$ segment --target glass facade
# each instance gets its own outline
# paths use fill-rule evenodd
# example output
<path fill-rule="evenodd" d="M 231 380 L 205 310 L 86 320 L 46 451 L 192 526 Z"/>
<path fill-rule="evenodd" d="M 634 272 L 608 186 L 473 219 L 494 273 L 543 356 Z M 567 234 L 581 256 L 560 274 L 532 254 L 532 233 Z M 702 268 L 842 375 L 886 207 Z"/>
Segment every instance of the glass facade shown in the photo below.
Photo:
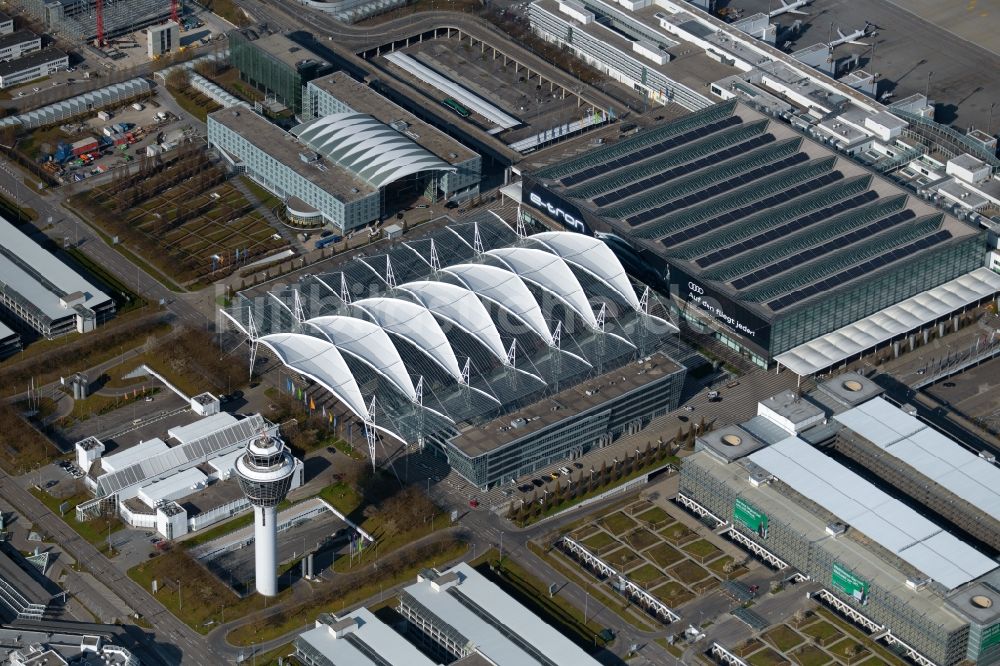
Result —
<path fill-rule="evenodd" d="M 329 65 L 315 58 L 314 54 L 302 47 L 302 62 L 295 64 L 285 61 L 266 51 L 240 31 L 236 30 L 229 33 L 230 62 L 239 70 L 241 79 L 259 89 L 291 109 L 297 116 L 302 113 L 303 97 L 303 87 L 308 81 L 321 75 L 329 70 Z"/>
<path fill-rule="evenodd" d="M 930 251 L 904 261 L 877 275 L 859 280 L 835 292 L 823 295 L 799 309 L 779 318 L 771 325 L 771 357 L 803 343 L 847 325 L 924 291 L 935 287 L 985 265 L 987 250 L 984 232 L 943 247 L 935 251 Z"/>
<path fill-rule="evenodd" d="M 959 662 L 965 657 L 969 631 L 968 624 L 961 625 L 957 616 L 947 625 L 935 621 L 909 603 L 905 597 L 872 581 L 866 603 L 862 606 L 830 583 L 837 557 L 827 546 L 827 539 L 811 540 L 772 510 L 768 513 L 769 527 L 766 539 L 736 523 L 735 528 L 814 580 L 822 583 L 826 589 L 876 622 L 887 626 L 893 634 L 936 663 L 950 666 Z M 717 515 L 732 520 L 734 502 L 745 493 L 740 487 L 711 472 L 709 466 L 721 464 L 709 458 L 688 457 L 681 469 L 680 491 Z M 817 525 L 824 519 L 816 515 Z"/>
<path fill-rule="evenodd" d="M 449 443 L 445 448 L 450 465 L 470 481 L 481 488 L 509 482 L 514 479 L 568 458 L 576 458 L 595 448 L 607 445 L 619 437 L 637 432 L 655 418 L 677 408 L 685 375 L 682 368 L 653 382 L 525 436 L 481 455 L 471 457 Z"/>

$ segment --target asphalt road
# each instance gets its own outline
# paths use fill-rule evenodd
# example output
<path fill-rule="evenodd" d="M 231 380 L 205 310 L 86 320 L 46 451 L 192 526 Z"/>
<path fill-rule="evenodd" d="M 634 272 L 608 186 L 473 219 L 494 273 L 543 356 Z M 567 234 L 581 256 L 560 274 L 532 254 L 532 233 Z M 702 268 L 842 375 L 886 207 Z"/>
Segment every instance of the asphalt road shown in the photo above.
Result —
<path fill-rule="evenodd" d="M 224 663 L 223 659 L 210 648 L 205 640 L 168 611 L 144 589 L 121 572 L 92 545 L 80 536 L 36 498 L 5 473 L 0 472 L 0 494 L 17 509 L 21 515 L 49 538 L 57 541 L 79 564 L 120 595 L 132 609 L 143 616 L 154 628 L 152 632 L 155 638 L 146 644 L 145 653 L 140 657 L 144 663 L 172 666 L 179 664 L 204 665 Z"/>

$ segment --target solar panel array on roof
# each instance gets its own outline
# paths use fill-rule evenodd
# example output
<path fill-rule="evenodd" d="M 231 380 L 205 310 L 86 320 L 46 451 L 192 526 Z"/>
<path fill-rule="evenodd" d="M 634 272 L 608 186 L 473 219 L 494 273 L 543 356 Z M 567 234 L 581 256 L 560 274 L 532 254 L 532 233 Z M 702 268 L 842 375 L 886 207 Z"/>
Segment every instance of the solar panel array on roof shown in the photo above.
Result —
<path fill-rule="evenodd" d="M 835 420 L 962 499 L 968 502 L 996 520 L 1000 520 L 1000 469 L 878 396 L 854 408 L 835 416 Z"/>
<path fill-rule="evenodd" d="M 908 244 L 898 247 L 823 280 L 769 302 L 768 306 L 773 310 L 777 311 L 817 294 L 828 290 L 855 279 L 869 274 L 901 259 L 905 258 L 934 246 L 951 238 L 951 232 L 942 230 Z"/>
<path fill-rule="evenodd" d="M 630 159 L 624 162 L 619 170 L 605 172 L 605 176 L 594 181 L 569 190 L 566 195 L 573 198 L 588 199 L 619 188 L 627 184 L 682 164 L 688 163 L 708 155 L 712 155 L 729 146 L 741 144 L 764 133 L 769 121 L 764 120 L 746 124 L 738 123 L 735 127 L 719 131 L 709 136 L 669 150 L 650 159 L 636 162 Z"/>
<path fill-rule="evenodd" d="M 675 121 L 648 131 L 639 133 L 625 140 L 561 163 L 537 171 L 538 177 L 548 179 L 560 179 L 588 168 L 603 165 L 616 158 L 632 153 L 641 148 L 657 142 L 730 117 L 736 109 L 736 99 L 693 112 Z"/>
<path fill-rule="evenodd" d="M 633 164 L 638 161 L 660 155 L 665 151 L 687 144 L 700 138 L 710 136 L 723 129 L 741 125 L 740 119 L 736 117 L 729 117 L 675 136 L 643 146 L 635 146 L 635 150 L 627 151 L 623 148 L 617 151 L 620 156 L 561 179 L 562 184 L 567 187 L 579 184 L 591 179 L 600 177 L 615 169 Z"/>
<path fill-rule="evenodd" d="M 997 563 L 822 453 L 797 438 L 792 437 L 751 454 L 749 459 L 805 497 L 814 502 L 889 551 L 950 590 L 979 577 L 997 568 Z"/>
<path fill-rule="evenodd" d="M 101 476 L 98 480 L 96 496 L 105 497 L 171 471 L 183 465 L 205 459 L 227 448 L 244 442 L 255 436 L 266 425 L 264 420 L 258 413 L 182 446 L 177 446 L 115 472 Z"/>

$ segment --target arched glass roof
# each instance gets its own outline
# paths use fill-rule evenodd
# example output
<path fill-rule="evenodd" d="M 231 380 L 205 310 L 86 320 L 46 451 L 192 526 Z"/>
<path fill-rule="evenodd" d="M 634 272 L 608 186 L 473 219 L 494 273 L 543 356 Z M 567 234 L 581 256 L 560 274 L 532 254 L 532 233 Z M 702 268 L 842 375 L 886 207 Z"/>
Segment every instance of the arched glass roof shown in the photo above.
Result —
<path fill-rule="evenodd" d="M 390 380 L 394 386 L 411 400 L 416 400 L 415 388 L 406 367 L 397 349 L 388 335 L 381 327 L 366 320 L 351 317 L 331 315 L 309 319 L 305 323 L 319 331 L 332 343 L 345 352 L 359 359 Z"/>
<path fill-rule="evenodd" d="M 331 343 L 313 336 L 295 333 L 277 333 L 262 336 L 256 340 L 264 344 L 276 353 L 284 364 L 307 376 L 323 386 L 333 394 L 361 419 L 367 420 L 367 409 L 360 389 L 355 378 L 337 348 Z"/>
<path fill-rule="evenodd" d="M 636 310 L 640 308 L 639 300 L 631 283 L 620 261 L 608 245 L 598 238 L 577 233 L 558 232 L 548 231 L 529 236 L 528 240 L 538 243 L 553 253 L 599 278 Z"/>
<path fill-rule="evenodd" d="M 554 344 L 551 331 L 547 327 L 538 302 L 519 276 L 505 269 L 484 264 L 458 264 L 441 269 L 452 276 L 478 295 L 495 303 L 522 320 L 549 345 Z"/>
<path fill-rule="evenodd" d="M 405 339 L 430 358 L 458 381 L 462 381 L 462 373 L 453 349 L 446 335 L 437 321 L 427 308 L 412 302 L 396 298 L 378 297 L 355 301 L 351 304 L 363 311 L 373 318 L 378 326 Z"/>
<path fill-rule="evenodd" d="M 403 284 L 398 287 L 410 293 L 425 307 L 433 313 L 449 321 L 477 339 L 501 361 L 506 361 L 506 353 L 497 327 L 486 308 L 475 294 L 467 288 L 443 282 L 429 281 L 416 281 Z"/>
<path fill-rule="evenodd" d="M 560 298 L 592 328 L 598 327 L 595 315 L 584 291 L 577 278 L 561 257 L 545 251 L 531 248 L 516 247 L 489 250 L 485 254 L 495 257 L 511 270 L 522 278 L 535 284 Z"/>
<path fill-rule="evenodd" d="M 304 143 L 326 157 L 353 172 L 375 187 L 381 187 L 409 175 L 428 170 L 455 171 L 455 167 L 442 160 L 401 133 L 366 114 L 354 113 L 342 113 L 326 116 L 293 128 L 292 133 Z"/>

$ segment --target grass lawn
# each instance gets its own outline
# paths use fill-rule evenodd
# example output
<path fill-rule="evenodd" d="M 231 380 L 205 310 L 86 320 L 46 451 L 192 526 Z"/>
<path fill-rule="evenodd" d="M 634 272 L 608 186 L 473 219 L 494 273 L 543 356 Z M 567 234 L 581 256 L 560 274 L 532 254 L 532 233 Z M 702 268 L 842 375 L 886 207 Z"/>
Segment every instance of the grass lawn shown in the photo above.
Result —
<path fill-rule="evenodd" d="M 612 537 L 612 536 L 603 531 L 601 531 L 581 542 L 582 544 L 593 552 L 597 553 L 618 542 Z"/>
<path fill-rule="evenodd" d="M 683 546 L 682 549 L 690 554 L 699 561 L 704 562 L 721 552 L 715 545 L 704 539 L 700 539 Z"/>
<path fill-rule="evenodd" d="M 95 546 L 101 552 L 107 554 L 109 534 L 113 535 L 110 539 L 114 542 L 113 534 L 125 527 L 117 516 L 101 516 L 89 521 L 77 521 L 75 508 L 79 503 L 91 499 L 91 496 L 83 492 L 64 498 L 57 498 L 42 490 L 33 487 L 29 489 L 33 495 L 40 500 L 54 513 L 59 517 L 61 505 L 66 502 L 68 507 L 65 514 L 61 516 L 64 521 L 82 537 Z"/>
<path fill-rule="evenodd" d="M 464 555 L 467 551 L 467 545 L 448 538 L 439 544 L 423 544 L 401 555 L 403 563 L 396 566 L 385 560 L 381 560 L 378 575 L 368 571 L 353 575 L 337 575 L 331 584 L 316 588 L 312 598 L 288 608 L 276 615 L 253 621 L 233 629 L 227 636 L 227 640 L 234 645 L 244 646 L 271 640 L 312 623 L 319 612 L 338 612 L 356 605 L 378 594 L 384 589 L 406 582 L 413 582 L 420 571 L 432 567 L 439 567 Z M 252 599 L 261 599 L 255 595 Z"/>
<path fill-rule="evenodd" d="M 664 529 L 660 530 L 660 534 L 671 543 L 675 545 L 681 545 L 693 540 L 697 537 L 696 533 L 680 523 L 675 523 Z"/>
<path fill-rule="evenodd" d="M 789 661 L 773 650 L 769 648 L 765 649 L 755 653 L 746 659 L 747 663 L 753 666 L 779 666 L 789 664 Z"/>
<path fill-rule="evenodd" d="M 803 666 L 822 666 L 831 662 L 832 660 L 828 654 L 818 647 L 814 645 L 805 645 L 791 655 L 795 662 Z"/>
<path fill-rule="evenodd" d="M 158 583 L 158 592 L 154 595 L 165 607 L 181 620 L 200 633 L 207 633 L 213 625 L 208 623 L 219 622 L 224 612 L 227 622 L 264 608 L 265 600 L 259 595 L 254 594 L 241 599 L 227 586 L 210 573 L 182 549 L 173 549 L 137 565 L 128 571 L 128 576 L 150 592 L 154 578 Z M 288 588 L 279 593 L 277 600 L 285 599 L 291 594 Z"/>
<path fill-rule="evenodd" d="M 779 650 L 786 653 L 793 648 L 802 643 L 805 639 L 788 626 L 783 624 L 772 628 L 764 634 L 764 638 L 772 644 Z"/>
<path fill-rule="evenodd" d="M 689 560 L 685 560 L 668 570 L 674 577 L 683 583 L 690 585 L 705 578 L 709 574 L 704 568 Z"/>
<path fill-rule="evenodd" d="M 653 631 L 654 627 L 640 620 L 626 610 L 628 603 L 623 597 L 616 595 L 612 596 L 605 593 L 606 587 L 595 583 L 586 570 L 582 569 L 578 563 L 570 559 L 563 553 L 557 549 L 547 550 L 533 541 L 528 541 L 528 549 L 541 558 L 546 560 L 549 564 L 588 591 L 590 596 L 598 600 L 606 607 L 612 610 L 628 623 L 642 631 Z"/>
<path fill-rule="evenodd" d="M 693 598 L 693 594 L 677 581 L 671 580 L 651 590 L 651 593 L 669 606 L 675 608 Z"/>
<path fill-rule="evenodd" d="M 746 573 L 747 569 L 741 566 L 733 570 L 727 574 L 725 570 L 727 565 L 733 561 L 732 557 L 728 555 L 724 555 L 711 561 L 707 566 L 712 571 L 717 574 L 720 578 L 727 580 L 732 580 Z"/>
<path fill-rule="evenodd" d="M 486 566 L 481 566 L 477 569 L 485 576 L 502 587 L 531 611 L 539 615 L 542 621 L 551 624 L 587 652 L 593 652 L 595 648 L 595 635 L 605 627 L 591 618 L 585 624 L 582 610 L 567 601 L 558 594 L 551 598 L 548 593 L 548 582 L 537 578 L 511 560 L 505 560 L 502 568 L 495 573 Z M 599 638 L 596 645 L 603 647 L 603 643 Z"/>
<path fill-rule="evenodd" d="M 838 628 L 828 622 L 820 620 L 802 628 L 800 631 L 807 636 L 814 638 L 822 645 L 831 644 L 835 638 L 838 639 L 842 635 Z"/>
<path fill-rule="evenodd" d="M 655 505 L 654 507 L 635 516 L 635 518 L 641 521 L 655 525 L 667 520 L 672 520 L 669 514 L 663 509 Z"/>
<path fill-rule="evenodd" d="M 683 555 L 668 544 L 662 543 L 650 549 L 644 554 L 658 565 L 665 568 L 683 559 Z"/>
<path fill-rule="evenodd" d="M 872 653 L 862 643 L 850 637 L 831 645 L 826 649 L 843 661 L 848 664 L 854 664 L 868 657 Z"/>
<path fill-rule="evenodd" d="M 338 482 L 322 489 L 318 496 L 326 501 L 339 511 L 346 515 L 357 509 L 361 502 L 361 498 L 357 491 L 351 486 L 342 482 Z"/>
<path fill-rule="evenodd" d="M 645 588 L 650 584 L 665 576 L 659 569 L 648 563 L 644 563 L 641 567 L 627 573 L 627 577 L 636 583 Z"/>
<path fill-rule="evenodd" d="M 883 661 L 893 666 L 904 666 L 910 663 L 894 654 L 883 645 L 870 640 L 869 636 L 861 630 L 840 618 L 826 608 L 820 606 L 815 609 L 816 614 L 830 623 L 844 635 L 853 637 L 863 644 Z M 828 640 L 825 644 L 832 644 L 835 640 Z"/>
<path fill-rule="evenodd" d="M 642 562 L 642 558 L 627 546 L 624 546 L 602 556 L 605 561 L 620 570 L 626 570 Z"/>
<path fill-rule="evenodd" d="M 630 533 L 625 537 L 625 541 L 636 550 L 641 551 L 653 545 L 662 542 L 657 536 L 645 529 L 641 528 Z"/>
<path fill-rule="evenodd" d="M 617 536 L 622 534 L 636 526 L 635 522 L 628 516 L 620 511 L 602 518 L 599 522 L 612 533 Z"/>

